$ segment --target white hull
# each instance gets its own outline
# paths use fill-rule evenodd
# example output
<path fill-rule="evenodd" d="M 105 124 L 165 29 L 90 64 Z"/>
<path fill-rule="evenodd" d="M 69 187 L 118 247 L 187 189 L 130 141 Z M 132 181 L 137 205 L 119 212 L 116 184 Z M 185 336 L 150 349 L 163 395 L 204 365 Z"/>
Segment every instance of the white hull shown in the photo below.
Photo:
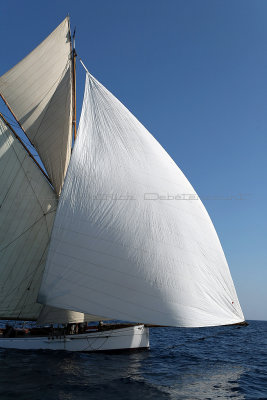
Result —
<path fill-rule="evenodd" d="M 96 331 L 73 335 L 67 335 L 64 337 L 34 337 L 0 338 L 0 347 L 24 350 L 59 350 L 87 352 L 119 350 L 149 348 L 149 329 L 141 325 L 129 327 L 104 331 Z"/>

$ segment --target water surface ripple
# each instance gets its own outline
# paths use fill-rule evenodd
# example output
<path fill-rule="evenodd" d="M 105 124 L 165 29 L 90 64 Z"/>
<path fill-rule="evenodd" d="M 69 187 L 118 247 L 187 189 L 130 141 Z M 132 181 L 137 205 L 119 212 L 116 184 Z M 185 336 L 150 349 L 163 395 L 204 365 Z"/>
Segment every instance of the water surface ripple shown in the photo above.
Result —
<path fill-rule="evenodd" d="M 0 399 L 33 400 L 103 400 L 138 400 L 211 399 L 267 399 L 267 321 L 249 321 L 249 327 L 224 327 L 191 329 L 173 328 L 155 328 L 150 330 L 151 349 L 147 351 L 118 354 L 52 352 L 46 351 L 21 351 L 0 349 Z"/>

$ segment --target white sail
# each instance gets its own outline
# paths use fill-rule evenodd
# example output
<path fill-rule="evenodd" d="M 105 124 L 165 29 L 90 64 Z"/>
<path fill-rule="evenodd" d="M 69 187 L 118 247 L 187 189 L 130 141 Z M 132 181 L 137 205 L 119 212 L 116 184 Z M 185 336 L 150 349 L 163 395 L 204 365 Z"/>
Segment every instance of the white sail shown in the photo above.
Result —
<path fill-rule="evenodd" d="M 45 178 L 32 159 L 4 122 L 0 118 L 0 319 L 22 319 L 29 320 L 38 318 L 42 305 L 36 304 L 37 296 L 45 263 L 57 202 L 54 192 Z"/>
<path fill-rule="evenodd" d="M 84 99 L 78 134 L 59 204 L 52 235 L 48 258 L 39 295 L 40 301 L 53 306 L 72 309 L 124 320 L 174 326 L 198 327 L 237 323 L 244 320 L 226 260 L 214 227 L 201 201 L 197 198 L 194 190 L 179 168 L 155 139 L 119 101 L 93 77 L 87 74 Z"/>
<path fill-rule="evenodd" d="M 80 323 L 84 322 L 84 314 L 82 313 L 72 311 L 68 310 L 64 310 L 57 308 L 48 306 L 44 306 L 38 318 L 37 323 L 39 325 L 49 324 L 53 324 L 58 323 L 56 324 L 76 323 Z"/>
<path fill-rule="evenodd" d="M 37 323 L 38 325 L 51 324 L 59 324 L 76 323 L 80 323 L 92 321 L 100 321 L 106 319 L 100 316 L 86 314 L 69 310 L 66 310 L 54 307 L 48 306 L 44 306 L 38 318 Z"/>
<path fill-rule="evenodd" d="M 70 36 L 69 31 L 69 21 L 67 17 L 45 40 L 26 57 L 0 78 L 0 92 L 9 105 L 26 132 L 28 137 L 36 148 L 58 194 L 61 189 L 70 158 L 71 146 L 71 113 L 72 107 L 71 84 Z"/>

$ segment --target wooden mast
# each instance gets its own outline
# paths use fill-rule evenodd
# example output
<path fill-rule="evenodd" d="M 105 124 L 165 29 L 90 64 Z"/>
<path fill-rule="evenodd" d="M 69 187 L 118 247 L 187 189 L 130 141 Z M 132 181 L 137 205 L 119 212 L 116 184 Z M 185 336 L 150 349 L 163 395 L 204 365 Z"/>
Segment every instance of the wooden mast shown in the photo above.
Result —
<path fill-rule="evenodd" d="M 12 132 L 16 138 L 21 144 L 28 154 L 32 159 L 37 166 L 38 167 L 49 182 L 52 186 L 52 183 L 50 179 L 46 173 L 34 157 L 26 146 L 21 139 L 17 134 L 10 124 L 9 124 L 0 111 L 0 116 L 3 121 L 6 125 Z"/>
<path fill-rule="evenodd" d="M 74 142 L 76 139 L 77 132 L 76 115 L 76 58 L 77 54 L 75 48 L 75 28 L 73 33 L 72 40 L 72 81 L 73 101 L 73 121 L 72 119 L 73 132 Z"/>

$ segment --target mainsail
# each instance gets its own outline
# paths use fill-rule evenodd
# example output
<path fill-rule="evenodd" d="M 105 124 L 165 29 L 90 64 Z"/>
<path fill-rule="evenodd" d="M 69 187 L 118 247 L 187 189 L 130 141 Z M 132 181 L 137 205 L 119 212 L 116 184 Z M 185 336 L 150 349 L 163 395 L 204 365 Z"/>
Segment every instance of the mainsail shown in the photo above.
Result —
<path fill-rule="evenodd" d="M 3 120 L 0 117 L 0 262 L 0 318 L 11 319 L 33 320 L 37 318 L 41 310 L 42 306 L 36 302 L 46 258 L 51 231 L 55 215 L 57 204 L 56 196 L 50 185 L 40 170 Z"/>
<path fill-rule="evenodd" d="M 0 289 L 0 318 L 6 319 L 37 320 L 38 324 L 94 321 L 104 319 L 104 317 L 41 305 L 36 302 L 46 259 L 52 228 L 57 206 L 57 195 L 61 191 L 71 152 L 72 95 L 70 45 L 69 18 L 66 18 L 40 45 L 18 64 L 0 78 L 0 94 L 38 151 L 53 184 L 52 188 L 13 129 L 1 115 L 0 122 Z"/>
<path fill-rule="evenodd" d="M 72 141 L 71 135 L 72 113 L 71 60 L 70 54 L 71 50 L 69 26 L 69 18 L 66 18 L 45 40 L 26 57 L 0 78 L 0 93 L 14 114 L 38 152 L 58 195 L 60 193 L 70 158 Z"/>
<path fill-rule="evenodd" d="M 156 140 L 118 100 L 87 72 L 84 99 L 78 133 L 56 215 L 48 257 L 39 296 L 41 302 L 52 306 L 100 315 L 116 319 L 165 325 L 195 327 L 240 323 L 244 318 L 224 254 L 215 230 L 206 210 L 191 185 L 178 167 Z"/>

